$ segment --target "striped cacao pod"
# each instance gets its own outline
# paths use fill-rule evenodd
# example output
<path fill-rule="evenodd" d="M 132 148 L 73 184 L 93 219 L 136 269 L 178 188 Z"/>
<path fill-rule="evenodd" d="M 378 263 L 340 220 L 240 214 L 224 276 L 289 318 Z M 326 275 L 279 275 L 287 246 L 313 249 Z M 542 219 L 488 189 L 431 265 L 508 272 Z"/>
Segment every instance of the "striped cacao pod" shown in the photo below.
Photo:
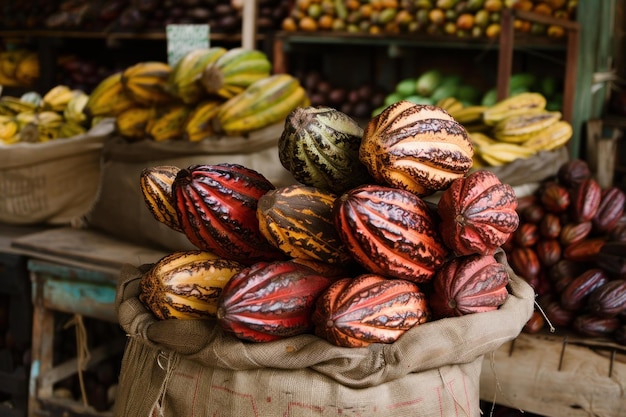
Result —
<path fill-rule="evenodd" d="M 598 182 L 592 178 L 588 178 L 573 186 L 573 187 L 570 191 L 570 198 L 571 202 L 570 207 L 570 215 L 574 222 L 582 222 L 591 221 L 595 216 L 600 205 L 602 190 Z"/>
<path fill-rule="evenodd" d="M 331 285 L 331 279 L 321 275 L 306 266 L 290 261 L 276 261 L 272 262 L 259 262 L 241 271 L 232 277 L 222 291 L 217 312 L 218 322 L 224 330 L 240 339 L 256 342 L 265 342 L 293 336 L 312 331 L 313 325 L 311 319 L 316 300 L 323 291 Z"/>
<path fill-rule="evenodd" d="M 334 209 L 335 224 L 341 238 L 355 260 L 372 273 L 397 278 L 401 278 L 418 283 L 430 281 L 436 269 L 443 264 L 449 251 L 443 243 L 437 229 L 436 219 L 433 212 L 421 198 L 406 190 L 379 185 L 370 184 L 355 188 L 343 194 L 335 200 Z"/>
<path fill-rule="evenodd" d="M 272 245 L 292 258 L 300 258 L 333 264 L 344 264 L 352 261 L 352 257 L 343 243 L 334 225 L 333 206 L 336 196 L 329 192 L 317 188 L 298 184 L 272 189 L 259 198 L 257 212 L 260 230 L 262 234 Z"/>
<path fill-rule="evenodd" d="M 432 106 L 415 104 L 404 100 L 391 105 L 369 121 L 364 132 L 359 154 L 361 160 L 378 183 L 410 191 L 420 196 L 424 196 L 448 187 L 454 179 L 462 177 L 472 168 L 474 150 L 470 138 L 464 127 L 453 119 L 445 110 Z"/>
<path fill-rule="evenodd" d="M 250 265 L 259 261 L 270 261 L 284 258 L 282 252 L 270 245 L 260 232 L 256 212 L 259 198 L 274 187 L 271 182 L 258 172 L 240 165 L 223 163 L 214 165 L 193 165 L 178 172 L 172 187 L 175 206 L 182 231 L 197 248 L 213 252 L 222 257 L 235 260 Z"/>
<path fill-rule="evenodd" d="M 443 192 L 438 203 L 438 210 L 440 218 L 440 231 L 445 244 L 457 255 L 465 255 L 476 254 L 493 255 L 497 248 L 501 246 L 518 227 L 519 223 L 519 216 L 516 210 L 517 202 L 515 192 L 511 186 L 501 182 L 496 175 L 489 171 L 479 170 L 473 172 L 466 177 L 454 180 L 448 189 Z"/>
<path fill-rule="evenodd" d="M 626 279 L 615 279 L 609 281 L 594 291 L 589 297 L 587 304 L 588 310 L 593 314 L 604 317 L 614 317 L 626 310 Z"/>
<path fill-rule="evenodd" d="M 145 202 L 149 210 L 156 220 L 166 225 L 172 229 L 181 232 L 182 230 L 178 221 L 178 216 L 174 206 L 172 191 L 172 185 L 180 168 L 173 166 L 156 166 L 143 169 L 140 175 L 140 189 Z"/>
<path fill-rule="evenodd" d="M 626 203 L 626 194 L 620 189 L 614 186 L 602 190 L 601 197 L 598 209 L 591 221 L 594 229 L 597 233 L 610 233 L 620 220 L 624 212 L 624 208 Z"/>
<path fill-rule="evenodd" d="M 312 318 L 316 335 L 335 345 L 343 347 L 362 347 L 374 343 L 392 343 L 408 330 L 429 320 L 430 314 L 425 295 L 415 283 L 401 279 L 391 279 L 375 274 L 364 274 L 353 278 L 344 278 L 336 281 L 318 298 Z"/>
<path fill-rule="evenodd" d="M 443 265 L 437 272 L 433 280 L 433 291 L 430 297 L 430 304 L 434 319 L 452 317 L 494 310 L 504 303 L 508 297 L 507 287 L 509 280 L 509 275 L 505 266 L 497 261 L 493 256 L 477 254 L 452 258 Z"/>
<path fill-rule="evenodd" d="M 156 263 L 141 277 L 139 299 L 158 319 L 208 319 L 216 317 L 218 301 L 223 288 L 233 275 L 241 271 L 245 266 L 235 261 L 220 258 L 215 254 L 208 252 L 196 250 L 192 251 L 178 251 L 163 257 Z"/>

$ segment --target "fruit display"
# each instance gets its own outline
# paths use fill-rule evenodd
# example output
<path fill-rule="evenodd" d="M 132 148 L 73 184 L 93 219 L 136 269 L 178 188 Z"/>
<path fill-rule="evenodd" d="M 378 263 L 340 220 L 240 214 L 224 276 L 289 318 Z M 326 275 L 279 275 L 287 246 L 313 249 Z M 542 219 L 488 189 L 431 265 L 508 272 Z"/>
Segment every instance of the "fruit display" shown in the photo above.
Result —
<path fill-rule="evenodd" d="M 624 278 L 624 222 L 626 194 L 616 187 L 601 188 L 591 174 L 586 162 L 575 158 L 563 164 L 553 177 L 545 180 L 535 193 L 520 198 L 517 210 L 520 218 L 520 225 L 503 246 L 513 269 L 533 286 L 539 295 L 538 302 L 551 324 L 558 328 L 573 330 L 582 336 L 612 338 L 624 344 L 626 301 Z M 533 331 L 537 331 L 546 325 L 543 319 L 540 324 L 532 327 Z"/>
<path fill-rule="evenodd" d="M 331 0 L 296 0 L 290 14 L 282 22 L 282 30 L 287 31 L 298 31 L 307 32 L 326 31 L 371 34 L 391 34 L 422 33 L 435 36 L 453 36 L 463 38 L 497 38 L 500 33 L 500 13 L 505 8 L 511 8 L 559 19 L 574 20 L 576 15 L 577 0 L 556 0 L 552 1 L 532 0 L 427 0 L 412 1 L 392 0 L 373 1 L 365 0 L 350 0 L 339 2 Z M 542 24 L 522 19 L 516 19 L 514 23 L 515 30 L 521 33 L 557 38 L 562 38 L 565 34 L 565 29 L 556 22 L 552 24 Z"/>
<path fill-rule="evenodd" d="M 573 129 L 570 123 L 562 119 L 562 113 L 557 110 L 550 110 L 546 108 L 547 99 L 541 94 L 533 92 L 525 92 L 507 98 L 490 106 L 477 105 L 469 106 L 464 106 L 453 98 L 444 99 L 438 103 L 441 108 L 445 109 L 466 128 L 471 139 L 474 149 L 474 168 L 489 166 L 495 167 L 507 164 L 517 159 L 529 158 L 541 151 L 550 151 L 566 146 L 573 134 Z"/>
<path fill-rule="evenodd" d="M 338 110 L 324 106 L 295 108 L 286 120 L 280 144 L 286 169 L 308 171 L 299 183 L 276 187 L 259 172 L 238 164 L 194 165 L 188 167 L 156 166 L 143 171 L 140 187 L 154 219 L 185 235 L 198 250 L 192 258 L 200 256 L 215 262 L 218 258 L 246 266 L 228 280 L 219 294 L 217 313 L 204 315 L 232 336 L 250 342 L 265 342 L 308 333 L 341 347 L 360 347 L 375 343 L 392 343 L 412 328 L 432 320 L 495 310 L 507 300 L 510 268 L 496 260 L 496 253 L 515 231 L 518 221 L 517 202 L 510 186 L 500 182 L 492 173 L 480 170 L 470 174 L 472 145 L 463 127 L 440 108 L 403 101 L 393 105 L 369 121 L 365 129 L 355 129 L 356 122 Z M 171 319 L 185 319 L 185 313 L 198 310 L 201 297 L 215 287 L 210 280 L 190 267 L 188 276 L 166 271 L 178 267 L 174 256 L 173 267 L 161 272 L 154 267 L 141 279 L 151 282 L 141 300 L 163 320 L 165 310 Z M 451 214 L 462 229 L 466 239 L 476 244 L 459 254 L 446 243 L 444 217 Z M 335 156 L 310 156 L 311 150 L 288 156 L 283 150 L 305 140 L 308 147 L 347 147 Z M 377 171 L 388 171 L 394 157 L 416 156 L 404 164 L 413 167 L 397 174 L 393 181 L 377 180 Z M 428 203 L 423 197 L 437 191 L 451 190 L 447 206 Z M 358 169 L 368 172 L 361 183 L 333 187 L 334 181 L 348 184 L 340 177 L 352 175 Z M 325 180 L 334 157 L 341 162 L 331 181 Z M 441 153 L 448 153 L 448 164 L 442 165 Z M 442 181 L 440 171 L 454 172 Z M 409 186 L 418 182 L 426 192 Z"/>
<path fill-rule="evenodd" d="M 21 47 L 16 49 L 0 51 L 0 86 L 5 87 L 24 87 L 28 88 L 33 86 L 40 76 L 40 65 L 38 53 Z"/>
<path fill-rule="evenodd" d="M 42 97 L 39 93 L 32 91 L 28 92 L 19 97 L 7 96 L 0 96 L 0 143 L 6 145 L 18 143 L 38 143 L 63 138 L 69 138 L 86 132 L 92 120 L 85 112 L 85 108 L 89 99 L 89 95 L 81 90 L 72 89 L 64 85 L 58 85 L 47 91 Z"/>
<path fill-rule="evenodd" d="M 28 29 L 38 29 L 61 30 L 76 29 L 92 31 L 163 31 L 167 24 L 209 24 L 213 33 L 235 34 L 241 31 L 243 2 L 234 2 L 230 0 L 187 0 L 183 1 L 163 0 L 109 0 L 98 2 L 83 0 L 28 0 L 20 3 L 10 2 L 3 7 L 3 18 L 0 22 L 0 27 L 11 30 Z M 258 7 L 256 25 L 260 32 L 279 29 L 280 23 L 288 14 L 290 2 L 286 0 L 257 0 Z"/>
<path fill-rule="evenodd" d="M 117 133 L 131 142 L 146 139 L 159 142 L 173 140 L 196 142 L 207 138 L 216 139 L 226 136 L 244 136 L 250 132 L 284 121 L 285 117 L 296 107 L 310 104 L 305 90 L 297 78 L 288 74 L 271 74 L 271 62 L 263 52 L 239 47 L 228 49 L 221 47 L 195 49 L 187 53 L 173 66 L 157 61 L 140 62 L 106 76 L 90 93 L 85 111 L 91 118 L 114 117 Z"/>

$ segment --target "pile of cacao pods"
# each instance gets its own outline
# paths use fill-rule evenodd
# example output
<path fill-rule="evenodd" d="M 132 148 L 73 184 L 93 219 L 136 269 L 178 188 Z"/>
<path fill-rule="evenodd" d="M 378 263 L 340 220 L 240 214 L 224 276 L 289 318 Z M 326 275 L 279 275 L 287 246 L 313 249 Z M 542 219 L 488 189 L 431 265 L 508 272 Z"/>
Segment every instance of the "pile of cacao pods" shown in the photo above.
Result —
<path fill-rule="evenodd" d="M 592 175 L 587 162 L 575 158 L 563 164 L 553 178 L 545 180 L 534 194 L 519 198 L 518 209 L 521 224 L 504 246 L 512 269 L 531 284 L 539 295 L 538 302 L 551 324 L 557 328 L 571 329 L 584 336 L 613 338 L 622 344 L 626 343 L 626 221 L 624 215 L 625 193 L 616 186 L 602 188 Z M 536 332 L 545 326 L 545 320 L 537 311 L 534 317 L 528 324 L 525 331 Z"/>
<path fill-rule="evenodd" d="M 237 164 L 146 167 L 139 183 L 148 208 L 156 220 L 185 235 L 198 250 L 173 252 L 156 263 L 141 279 L 139 298 L 158 319 L 215 319 L 225 332 L 245 341 L 264 342 L 311 332 L 335 345 L 350 347 L 392 342 L 413 327 L 432 320 L 496 310 L 507 299 L 510 274 L 500 247 L 518 227 L 517 200 L 513 188 L 485 169 L 471 172 L 473 151 L 468 132 L 443 109 L 400 100 L 370 120 L 365 129 L 349 116 L 331 107 L 298 107 L 288 115 L 278 148 L 281 163 L 297 179 L 295 184 L 276 187 L 259 172 Z M 443 193 L 437 204 L 427 202 L 424 198 L 437 192 Z"/>

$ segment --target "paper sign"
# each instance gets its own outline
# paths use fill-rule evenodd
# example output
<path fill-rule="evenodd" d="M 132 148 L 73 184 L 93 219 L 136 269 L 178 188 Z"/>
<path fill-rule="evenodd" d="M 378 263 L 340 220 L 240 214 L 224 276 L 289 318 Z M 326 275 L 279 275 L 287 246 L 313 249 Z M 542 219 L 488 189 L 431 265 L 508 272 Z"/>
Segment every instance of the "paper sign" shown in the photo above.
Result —
<path fill-rule="evenodd" d="M 187 53 L 192 50 L 198 49 L 209 48 L 210 44 L 209 38 L 210 30 L 209 25 L 205 24 L 168 24 L 166 28 L 168 63 L 172 67 Z"/>

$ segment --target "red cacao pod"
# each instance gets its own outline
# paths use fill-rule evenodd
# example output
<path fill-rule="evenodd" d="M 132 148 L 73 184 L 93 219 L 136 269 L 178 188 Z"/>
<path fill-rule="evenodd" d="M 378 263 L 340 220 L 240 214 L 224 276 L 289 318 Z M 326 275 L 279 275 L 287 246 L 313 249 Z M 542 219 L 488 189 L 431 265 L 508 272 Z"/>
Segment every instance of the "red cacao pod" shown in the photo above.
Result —
<path fill-rule="evenodd" d="M 562 249 L 561 245 L 557 239 L 540 239 L 537 243 L 535 247 L 536 252 L 541 264 L 545 267 L 549 267 L 553 265 L 558 262 L 561 258 L 562 253 Z"/>
<path fill-rule="evenodd" d="M 598 209 L 594 217 L 591 219 L 594 231 L 601 234 L 609 233 L 613 230 L 620 220 L 624 212 L 624 208 L 626 201 L 626 194 L 617 187 L 612 187 L 602 190 L 601 199 Z"/>
<path fill-rule="evenodd" d="M 542 186 L 539 191 L 540 195 L 540 200 L 545 210 L 554 213 L 561 213 L 566 211 L 570 205 L 570 196 L 567 188 L 558 184 L 555 182 L 548 182 Z"/>
<path fill-rule="evenodd" d="M 596 214 L 600 205 L 602 190 L 598 182 L 592 178 L 588 178 L 575 185 L 570 190 L 570 198 L 571 202 L 570 207 L 571 216 L 573 221 L 577 223 L 591 221 Z"/>
<path fill-rule="evenodd" d="M 521 218 L 524 222 L 538 224 L 544 217 L 546 213 L 542 205 L 538 204 L 532 204 L 521 210 L 518 207 L 518 211 L 521 215 Z"/>
<path fill-rule="evenodd" d="M 515 247 L 509 254 L 509 261 L 511 267 L 515 273 L 530 283 L 538 276 L 541 266 L 538 256 L 534 248 L 528 247 Z"/>
<path fill-rule="evenodd" d="M 560 166 L 557 172 L 557 177 L 560 183 L 567 187 L 571 187 L 583 181 L 592 177 L 591 171 L 586 161 L 579 159 L 571 159 Z"/>
<path fill-rule="evenodd" d="M 575 330 L 575 331 L 584 336 L 591 337 L 607 337 L 614 333 L 622 325 L 619 319 L 615 317 L 601 317 L 588 314 L 577 315 L 570 326 Z"/>
<path fill-rule="evenodd" d="M 606 239 L 602 238 L 593 238 L 591 239 L 586 239 L 566 246 L 563 252 L 563 257 L 570 260 L 580 262 L 589 262 L 594 261 L 597 255 L 606 242 Z"/>
<path fill-rule="evenodd" d="M 335 200 L 334 209 L 335 224 L 340 236 L 354 259 L 370 272 L 390 277 L 406 279 L 417 283 L 431 281 L 435 271 L 445 260 L 449 252 L 442 240 L 438 232 L 435 214 L 421 198 L 409 191 L 380 185 L 369 184 L 355 188 L 343 194 Z"/>
<path fill-rule="evenodd" d="M 374 343 L 392 343 L 408 330 L 429 320 L 430 314 L 425 295 L 415 283 L 401 279 L 390 279 L 374 274 L 363 274 L 353 278 L 346 278 L 335 281 L 318 299 L 312 317 L 315 328 L 315 334 L 335 345 L 345 347 L 362 347 Z"/>
<path fill-rule="evenodd" d="M 476 255 L 471 255 L 453 258 L 445 263 L 437 272 L 433 281 L 433 290 L 430 296 L 430 304 L 434 318 L 452 317 L 481 312 L 494 310 L 504 303 L 508 297 L 508 291 L 506 287 L 509 281 L 509 277 L 506 267 L 490 255 Z"/>
<path fill-rule="evenodd" d="M 613 228 L 610 232 L 608 238 L 611 241 L 622 242 L 626 242 L 626 222 L 623 222 L 623 220 L 620 220 Z M 624 217 L 623 215 L 622 218 Z"/>
<path fill-rule="evenodd" d="M 269 244 L 260 232 L 256 211 L 259 198 L 274 187 L 262 174 L 240 165 L 232 164 L 219 164 L 215 165 L 193 165 L 178 172 L 172 187 L 173 197 L 181 228 L 191 243 L 200 249 L 212 252 L 222 257 L 250 265 L 258 261 L 285 259 L 284 254 Z"/>
<path fill-rule="evenodd" d="M 609 281 L 607 274 L 601 268 L 593 268 L 583 272 L 568 284 L 560 295 L 560 301 L 563 308 L 573 311 L 580 311 L 587 301 L 588 297 L 597 289 Z"/>
<path fill-rule="evenodd" d="M 615 279 L 608 282 L 595 290 L 589 297 L 587 305 L 588 309 L 592 314 L 604 317 L 614 317 L 626 310 L 626 279 Z"/>
<path fill-rule="evenodd" d="M 568 246 L 575 243 L 579 242 L 583 240 L 589 235 L 592 230 L 592 222 L 572 223 L 571 222 L 563 225 L 563 226 L 559 235 L 559 239 L 560 243 L 564 246 Z"/>
<path fill-rule="evenodd" d="M 552 213 L 546 213 L 539 223 L 539 232 L 542 237 L 549 239 L 555 239 L 559 238 L 561 231 L 561 222 L 560 217 Z"/>
<path fill-rule="evenodd" d="M 559 326 L 566 327 L 570 325 L 576 316 L 576 312 L 569 310 L 563 308 L 560 303 L 556 300 L 552 300 L 546 304 L 543 308 L 547 318 L 554 326 Z"/>
<path fill-rule="evenodd" d="M 445 244 L 458 256 L 474 254 L 493 255 L 498 248 L 502 245 L 517 228 L 519 224 L 519 216 L 516 210 L 517 200 L 513 188 L 509 185 L 501 182 L 496 175 L 489 171 L 483 170 L 477 170 L 465 177 L 454 180 L 448 189 L 443 192 L 438 203 L 438 211 L 440 218 L 440 231 Z"/>
<path fill-rule="evenodd" d="M 533 311 L 533 312 L 530 318 L 527 322 L 523 327 L 522 331 L 529 334 L 533 334 L 537 333 L 543 329 L 545 322 L 543 315 L 538 311 Z"/>
<path fill-rule="evenodd" d="M 317 298 L 333 282 L 304 265 L 289 261 L 274 261 L 272 262 L 259 262 L 241 271 L 230 279 L 222 291 L 217 310 L 217 319 L 223 329 L 240 339 L 257 342 L 265 342 L 293 336 L 311 331 L 313 326 L 311 318 Z"/>
<path fill-rule="evenodd" d="M 516 245 L 523 247 L 530 247 L 535 245 L 539 239 L 539 226 L 535 223 L 522 223 L 513 233 L 514 237 L 514 241 Z"/>
<path fill-rule="evenodd" d="M 594 260 L 596 264 L 612 276 L 618 278 L 626 277 L 626 242 L 614 242 L 610 241 L 605 243 L 595 257 Z"/>
<path fill-rule="evenodd" d="M 517 198 L 518 204 L 517 209 L 520 214 L 528 208 L 528 207 L 533 206 L 541 207 L 537 197 L 536 193 L 532 193 L 530 194 L 526 194 Z"/>

